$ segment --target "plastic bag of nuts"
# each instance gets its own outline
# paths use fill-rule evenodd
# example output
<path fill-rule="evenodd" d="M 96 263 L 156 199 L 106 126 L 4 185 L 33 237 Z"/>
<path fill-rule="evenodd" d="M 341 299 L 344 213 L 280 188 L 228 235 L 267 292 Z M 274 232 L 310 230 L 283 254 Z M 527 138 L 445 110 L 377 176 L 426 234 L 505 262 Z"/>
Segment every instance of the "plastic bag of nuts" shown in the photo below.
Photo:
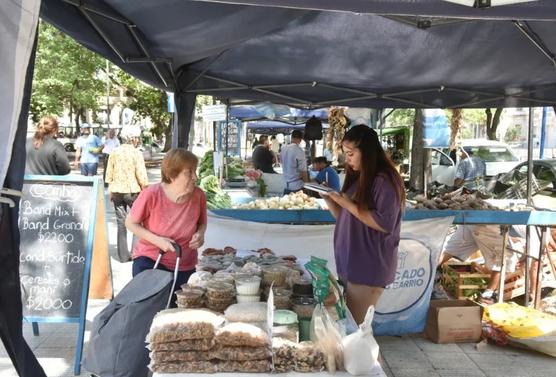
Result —
<path fill-rule="evenodd" d="M 210 361 L 204 361 L 182 362 L 184 361 L 176 362 L 162 362 L 160 363 L 151 361 L 149 368 L 152 372 L 157 373 L 217 373 L 217 365 Z"/>
<path fill-rule="evenodd" d="M 273 358 L 274 372 L 281 373 L 289 372 L 295 370 L 294 349 L 296 343 L 283 338 L 276 337 L 272 339 L 272 350 Z"/>
<path fill-rule="evenodd" d="M 223 317 L 209 311 L 200 309 L 181 309 L 168 309 L 157 313 L 154 318 L 147 336 L 146 341 L 150 343 L 154 343 L 169 342 L 190 339 L 213 338 L 215 333 L 215 328 L 221 325 L 225 321 Z"/>
<path fill-rule="evenodd" d="M 321 371 L 325 369 L 325 355 L 319 347 L 312 342 L 301 342 L 294 347 L 294 351 L 295 371 L 300 372 L 317 372 Z"/>
<path fill-rule="evenodd" d="M 239 323 L 231 323 L 219 329 L 216 334 L 215 341 L 217 345 L 230 346 L 266 347 L 271 344 L 267 333 L 258 327 L 249 324 L 237 322 Z"/>
<path fill-rule="evenodd" d="M 157 343 L 151 343 L 147 344 L 147 348 L 152 351 L 206 351 L 210 349 L 214 346 L 214 338 L 203 338 L 201 339 L 191 339 L 178 341 Z"/>
<path fill-rule="evenodd" d="M 251 360 L 247 361 L 222 361 L 218 362 L 217 366 L 218 372 L 238 372 L 255 373 L 259 373 L 270 372 L 271 368 L 271 364 L 269 360 Z"/>
<path fill-rule="evenodd" d="M 149 354 L 150 358 L 153 362 L 160 363 L 166 362 L 185 361 L 207 361 L 212 359 L 210 352 L 206 351 L 189 351 L 175 350 L 173 351 L 154 351 Z"/>
<path fill-rule="evenodd" d="M 244 361 L 251 360 L 267 360 L 273 355 L 268 347 L 244 347 L 218 346 L 213 349 L 210 352 L 211 359 L 226 360 Z"/>

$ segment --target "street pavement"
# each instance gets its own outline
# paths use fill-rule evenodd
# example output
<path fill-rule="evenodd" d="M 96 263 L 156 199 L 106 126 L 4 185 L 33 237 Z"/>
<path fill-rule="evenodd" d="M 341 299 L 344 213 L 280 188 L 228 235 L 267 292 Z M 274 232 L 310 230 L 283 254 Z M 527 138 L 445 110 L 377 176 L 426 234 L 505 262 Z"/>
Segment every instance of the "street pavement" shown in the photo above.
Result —
<path fill-rule="evenodd" d="M 380 362 L 388 377 L 430 377 L 434 376 L 449 377 L 547 377 L 556 375 L 556 359 L 542 354 L 509 347 L 500 347 L 484 343 L 476 344 L 435 344 L 423 338 L 421 334 L 411 334 L 400 337 L 382 336 L 376 338 L 381 350 Z M 73 368 L 78 328 L 78 324 L 40 324 L 40 333 L 37 337 L 33 335 L 31 323 L 23 323 L 23 332 L 26 340 L 45 370 L 47 376 L 54 377 L 73 376 Z M 131 263 L 119 263 L 116 259 L 116 223 L 112 205 L 107 205 L 108 236 L 115 296 L 131 278 Z M 89 335 L 89 329 L 94 317 L 107 304 L 107 300 L 89 300 L 88 304 L 85 343 L 86 348 Z M 18 377 L 2 344 L 0 344 L 0 377 Z M 149 169 L 149 178 L 152 183 L 160 180 L 160 173 L 158 168 Z M 81 375 L 90 376 L 83 369 Z"/>

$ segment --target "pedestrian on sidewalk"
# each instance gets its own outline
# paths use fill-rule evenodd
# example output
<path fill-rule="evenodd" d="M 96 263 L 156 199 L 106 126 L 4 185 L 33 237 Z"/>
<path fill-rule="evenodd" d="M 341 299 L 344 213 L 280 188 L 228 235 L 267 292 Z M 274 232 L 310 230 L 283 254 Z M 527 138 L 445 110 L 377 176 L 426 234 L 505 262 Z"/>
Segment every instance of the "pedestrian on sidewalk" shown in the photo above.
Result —
<path fill-rule="evenodd" d="M 115 149 L 120 146 L 120 140 L 116 136 L 115 129 L 109 129 L 107 134 L 102 140 L 104 147 L 102 151 L 103 169 L 103 180 L 106 185 L 106 173 L 108 162 L 109 157 L 111 152 Z"/>
<path fill-rule="evenodd" d="M 37 124 L 35 133 L 32 139 L 28 141 L 26 148 L 26 167 L 25 171 L 27 174 L 50 175 L 66 175 L 70 173 L 70 163 L 63 145 L 55 139 L 59 128 L 56 118 L 51 116 L 44 116 Z"/>
<path fill-rule="evenodd" d="M 111 200 L 114 206 L 116 216 L 117 230 L 117 250 L 119 261 L 123 263 L 131 260 L 131 254 L 128 247 L 127 240 L 127 229 L 125 225 L 125 220 L 132 206 L 140 191 L 148 186 L 148 178 L 144 160 L 141 151 L 135 148 L 133 144 L 134 137 L 130 135 L 122 137 L 123 144 L 112 150 L 107 161 L 106 174 L 106 181 Z M 132 245 L 136 243 L 135 235 Z"/>
<path fill-rule="evenodd" d="M 79 165 L 80 167 L 81 174 L 85 176 L 96 176 L 99 162 L 99 157 L 102 152 L 103 146 L 101 139 L 97 136 L 91 133 L 91 125 L 84 123 L 80 125 L 81 136 L 76 141 L 75 166 Z"/>
<path fill-rule="evenodd" d="M 140 239 L 133 250 L 133 267 L 132 272 L 134 276 L 145 270 L 153 268 L 160 251 L 165 253 L 158 268 L 169 271 L 173 271 L 176 264 L 176 255 L 173 243 L 179 244 L 182 249 L 182 256 L 180 261 L 178 277 L 176 281 L 176 288 L 187 282 L 193 272 L 197 263 L 197 249 L 203 245 L 207 224 L 207 211 L 206 198 L 204 192 L 196 186 L 197 177 L 196 172 L 198 160 L 194 154 L 182 148 L 177 148 L 169 151 L 163 159 L 161 171 L 162 175 L 162 182 L 150 186 L 140 193 L 126 219 L 126 227 Z"/>

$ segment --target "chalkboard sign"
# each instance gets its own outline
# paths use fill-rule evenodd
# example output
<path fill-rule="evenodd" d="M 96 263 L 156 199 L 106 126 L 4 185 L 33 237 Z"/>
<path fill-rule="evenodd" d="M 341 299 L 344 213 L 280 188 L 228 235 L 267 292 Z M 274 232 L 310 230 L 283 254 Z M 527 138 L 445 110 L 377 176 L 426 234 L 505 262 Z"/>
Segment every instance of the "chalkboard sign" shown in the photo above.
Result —
<path fill-rule="evenodd" d="M 91 217 L 91 207 L 97 202 L 93 182 L 33 180 L 26 179 L 24 183 L 20 211 L 19 227 L 21 236 L 20 275 L 22 290 L 23 315 L 29 317 L 79 318 L 82 305 L 84 287 L 86 266 L 90 266 L 91 253 L 89 239 Z"/>

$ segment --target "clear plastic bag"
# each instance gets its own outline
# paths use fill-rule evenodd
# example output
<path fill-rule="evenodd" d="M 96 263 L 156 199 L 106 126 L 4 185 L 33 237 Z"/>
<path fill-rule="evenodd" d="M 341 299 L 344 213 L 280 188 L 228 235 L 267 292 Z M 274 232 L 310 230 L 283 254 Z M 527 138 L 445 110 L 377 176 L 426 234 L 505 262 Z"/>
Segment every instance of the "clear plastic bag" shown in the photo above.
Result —
<path fill-rule="evenodd" d="M 294 349 L 296 345 L 295 343 L 283 338 L 276 337 L 272 339 L 272 344 L 273 364 L 275 372 L 280 373 L 289 372 L 295 370 Z"/>
<path fill-rule="evenodd" d="M 224 318 L 206 310 L 198 309 L 169 309 L 159 312 L 154 318 L 151 327 L 146 339 L 147 343 L 156 343 L 169 342 L 190 339 L 212 338 L 215 334 L 215 328 L 219 326 L 224 322 Z"/>
<path fill-rule="evenodd" d="M 262 322 L 266 321 L 267 317 L 267 303 L 263 302 L 256 302 L 252 303 L 242 303 L 234 304 L 230 306 L 226 309 L 224 314 L 227 322 L 243 322 L 247 323 L 258 322 Z"/>
<path fill-rule="evenodd" d="M 237 346 L 260 347 L 270 346 L 270 341 L 267 333 L 258 327 L 249 324 L 241 323 L 231 323 L 218 330 L 215 338 L 216 344 L 226 346 Z"/>
<path fill-rule="evenodd" d="M 206 351 L 210 349 L 214 346 L 214 338 L 203 338 L 201 339 L 192 339 L 177 341 L 157 343 L 151 343 L 147 344 L 147 349 L 154 351 Z"/>
<path fill-rule="evenodd" d="M 149 354 L 151 360 L 156 363 L 172 362 L 185 361 L 207 361 L 212 359 L 211 354 L 206 351 L 189 351 L 176 350 L 172 351 L 154 351 Z"/>
<path fill-rule="evenodd" d="M 229 361 L 237 361 L 260 360 L 265 360 L 269 359 L 272 355 L 272 353 L 268 347 L 238 347 L 220 346 L 216 346 L 210 353 L 211 358 L 220 360 Z"/>
<path fill-rule="evenodd" d="M 152 372 L 157 373 L 216 373 L 218 370 L 217 365 L 210 361 L 179 362 L 168 362 L 160 363 L 151 361 L 149 368 Z"/>
<path fill-rule="evenodd" d="M 319 347 L 320 347 L 326 356 L 326 367 L 329 372 L 334 373 L 338 369 L 342 368 L 343 361 L 342 338 L 336 324 L 331 318 L 324 305 L 318 303 L 315 308 L 311 322 L 311 340 Z"/>
<path fill-rule="evenodd" d="M 271 368 L 271 362 L 268 360 L 252 360 L 248 361 L 221 361 L 217 363 L 217 368 L 218 372 L 238 372 L 255 373 L 259 373 L 270 372 Z"/>

